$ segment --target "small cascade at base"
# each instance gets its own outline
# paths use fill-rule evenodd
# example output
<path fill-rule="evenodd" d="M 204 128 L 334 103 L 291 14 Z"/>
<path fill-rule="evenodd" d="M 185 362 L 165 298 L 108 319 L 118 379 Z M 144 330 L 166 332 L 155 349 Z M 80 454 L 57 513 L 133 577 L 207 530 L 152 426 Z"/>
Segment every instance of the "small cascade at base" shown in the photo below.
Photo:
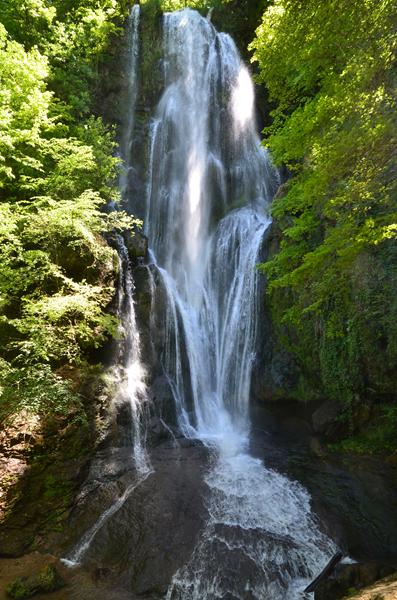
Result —
<path fill-rule="evenodd" d="M 117 365 L 114 369 L 114 377 L 118 391 L 114 399 L 114 407 L 116 411 L 126 406 L 129 411 L 130 426 L 127 444 L 131 447 L 132 461 L 135 472 L 134 480 L 109 508 L 105 510 L 89 530 L 85 532 L 78 544 L 69 553 L 64 559 L 65 563 L 72 566 L 79 564 L 89 549 L 96 535 L 115 513 L 120 510 L 137 487 L 143 483 L 152 472 L 150 461 L 146 446 L 145 412 L 148 408 L 147 374 L 141 358 L 141 347 L 139 330 L 137 324 L 133 297 L 134 287 L 131 266 L 126 246 L 121 236 L 117 236 L 117 242 L 119 257 L 120 278 L 118 286 L 118 312 L 121 316 L 122 328 L 121 334 L 124 342 L 120 347 Z"/>

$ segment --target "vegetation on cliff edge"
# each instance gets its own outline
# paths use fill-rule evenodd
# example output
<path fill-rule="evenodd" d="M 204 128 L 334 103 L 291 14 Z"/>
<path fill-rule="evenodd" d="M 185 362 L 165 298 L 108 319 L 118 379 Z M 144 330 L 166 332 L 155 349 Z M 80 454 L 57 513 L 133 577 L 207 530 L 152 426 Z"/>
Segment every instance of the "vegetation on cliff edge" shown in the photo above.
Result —
<path fill-rule="evenodd" d="M 316 395 L 331 398 L 340 403 L 354 430 L 354 417 L 364 404 L 384 406 L 393 422 L 387 444 L 396 444 L 396 411 L 390 409 L 395 401 L 397 350 L 397 153 L 396 83 L 397 16 L 393 0 L 323 1 L 278 0 L 265 13 L 252 45 L 260 70 L 259 80 L 266 85 L 275 108 L 272 113 L 273 124 L 265 131 L 267 145 L 271 148 L 276 164 L 286 164 L 291 175 L 273 204 L 274 227 L 280 231 L 280 248 L 262 268 L 268 276 L 269 301 L 280 339 L 298 360 L 302 375 L 295 394 L 304 400 Z"/>
<path fill-rule="evenodd" d="M 118 197 L 114 182 L 117 175 L 118 161 L 114 156 L 115 146 L 114 131 L 91 113 L 91 99 L 98 83 L 98 65 L 112 35 L 116 34 L 127 4 L 110 0 L 0 0 L 0 373 L 0 416 L 4 420 L 24 408 L 39 414 L 66 413 L 80 408 L 76 380 L 86 367 L 94 350 L 117 331 L 117 319 L 105 311 L 113 295 L 113 285 L 118 263 L 115 251 L 106 243 L 102 233 L 131 225 L 131 219 L 121 212 L 106 215 L 100 208 Z"/>

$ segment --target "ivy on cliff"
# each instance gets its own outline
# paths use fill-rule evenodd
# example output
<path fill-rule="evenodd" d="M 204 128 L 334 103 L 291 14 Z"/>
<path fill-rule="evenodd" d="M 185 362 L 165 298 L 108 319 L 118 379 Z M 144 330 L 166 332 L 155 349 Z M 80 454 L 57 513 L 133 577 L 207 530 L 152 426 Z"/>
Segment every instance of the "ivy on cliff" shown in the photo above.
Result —
<path fill-rule="evenodd" d="M 251 47 L 260 69 L 259 79 L 267 86 L 274 107 L 272 125 L 264 132 L 277 164 L 286 164 L 291 176 L 272 205 L 276 227 L 281 231 L 281 247 L 262 268 L 268 276 L 270 302 L 281 338 L 300 362 L 304 376 L 297 394 L 307 398 L 319 386 L 320 393 L 340 402 L 349 414 L 364 400 L 389 400 L 394 397 L 396 384 L 397 340 L 397 262 L 397 156 L 396 69 L 397 27 L 395 4 L 392 0 L 326 0 L 320 3 L 313 0 L 278 0 L 266 11 Z"/>
<path fill-rule="evenodd" d="M 0 0 L 0 416 L 6 419 L 22 408 L 44 414 L 55 412 L 67 413 L 80 407 L 76 379 L 91 359 L 92 352 L 117 332 L 117 319 L 106 311 L 113 294 L 113 287 L 118 265 L 116 252 L 104 241 L 103 233 L 131 226 L 133 220 L 122 212 L 106 214 L 100 209 L 118 196 L 114 183 L 117 175 L 118 161 L 114 156 L 115 148 L 114 131 L 90 113 L 91 97 L 98 80 L 98 63 L 126 8 L 122 2 L 77 0 L 64 1 L 36 0 Z"/>

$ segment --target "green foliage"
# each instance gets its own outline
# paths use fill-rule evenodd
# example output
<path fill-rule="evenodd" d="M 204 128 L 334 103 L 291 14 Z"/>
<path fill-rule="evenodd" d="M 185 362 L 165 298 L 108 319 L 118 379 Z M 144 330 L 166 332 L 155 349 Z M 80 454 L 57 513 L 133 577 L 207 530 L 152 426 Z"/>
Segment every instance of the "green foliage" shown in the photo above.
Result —
<path fill-rule="evenodd" d="M 97 65 L 111 38 L 118 30 L 118 21 L 126 9 L 124 3 L 108 0 L 98 1 L 0 0 L 0 372 L 0 418 L 6 418 L 23 409 L 42 414 L 75 412 L 81 410 L 81 399 L 69 376 L 74 370 L 81 372 L 95 350 L 117 332 L 117 319 L 106 311 L 113 295 L 113 286 L 118 266 L 117 254 L 104 240 L 103 233 L 132 228 L 137 222 L 122 212 L 107 214 L 101 210 L 108 202 L 119 200 L 115 184 L 119 162 L 114 156 L 115 148 L 114 131 L 97 118 L 89 114 L 92 89 L 97 77 Z"/>
<path fill-rule="evenodd" d="M 262 268 L 268 274 L 270 301 L 283 341 L 297 357 L 313 387 L 321 382 L 323 394 L 345 402 L 347 412 L 354 413 L 353 407 L 364 396 L 386 400 L 395 394 L 396 335 L 397 257 L 397 185 L 395 175 L 397 166 L 396 145 L 397 115 L 395 108 L 397 72 L 395 58 L 397 47 L 395 2 L 388 0 L 302 2 L 298 0 L 278 0 L 265 13 L 252 46 L 260 69 L 259 79 L 266 84 L 274 107 L 272 124 L 265 132 L 276 163 L 287 165 L 291 175 L 284 191 L 273 203 L 273 216 L 283 235 L 280 248 Z"/>
<path fill-rule="evenodd" d="M 373 420 L 366 430 L 356 434 L 340 442 L 328 445 L 332 451 L 352 452 L 359 454 L 375 454 L 382 453 L 386 450 L 388 452 L 393 453 L 397 446 L 397 405 L 384 406 L 379 416 Z"/>
<path fill-rule="evenodd" d="M 232 4 L 235 0 L 141 0 L 140 4 L 146 9 L 152 7 L 152 11 L 156 7 L 158 11 L 169 12 L 180 10 L 186 8 L 190 8 L 207 13 L 211 8 L 218 9 L 226 5 Z"/>
<path fill-rule="evenodd" d="M 80 396 L 73 391 L 66 380 L 54 372 L 48 364 L 35 364 L 29 367 L 14 367 L 9 363 L 0 358 L 0 365 L 2 372 L 0 395 L 1 402 L 0 413 L 2 419 L 11 418 L 15 413 L 25 410 L 31 413 L 42 414 L 50 414 L 55 413 L 60 415 L 67 416 L 74 412 L 79 415 L 83 414 Z"/>
<path fill-rule="evenodd" d="M 49 77 L 50 87 L 65 104 L 72 117 L 88 115 L 90 109 L 90 94 L 98 81 L 99 73 L 98 68 L 112 36 L 117 33 L 129 6 L 126 0 L 0 0 L 0 19 L 12 39 L 21 43 L 28 51 L 35 45 L 40 53 L 49 59 Z"/>

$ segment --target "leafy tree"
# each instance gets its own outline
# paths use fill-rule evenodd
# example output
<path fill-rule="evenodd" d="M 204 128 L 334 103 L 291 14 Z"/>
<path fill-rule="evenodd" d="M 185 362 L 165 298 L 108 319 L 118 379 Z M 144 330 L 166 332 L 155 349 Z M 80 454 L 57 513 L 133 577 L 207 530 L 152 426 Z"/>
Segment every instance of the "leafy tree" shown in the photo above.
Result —
<path fill-rule="evenodd" d="M 393 397 L 396 383 L 394 366 L 397 358 L 395 317 L 397 284 L 396 259 L 397 250 L 396 117 L 396 73 L 397 25 L 395 3 L 391 0 L 323 1 L 278 0 L 265 13 L 252 45 L 260 70 L 259 80 L 266 84 L 274 107 L 272 124 L 266 131 L 266 140 L 277 163 L 287 165 L 291 176 L 273 203 L 273 217 L 282 234 L 280 249 L 263 268 L 269 279 L 269 298 L 280 335 L 299 361 L 306 380 L 303 396 L 322 384 L 320 392 L 341 402 L 351 415 L 365 398 L 388 400 Z"/>
<path fill-rule="evenodd" d="M 107 309 L 114 293 L 114 283 L 118 267 L 117 253 L 105 242 L 104 233 L 133 227 L 138 222 L 121 212 L 107 214 L 101 210 L 108 202 L 119 200 L 115 184 L 119 161 L 114 156 L 115 148 L 114 131 L 90 113 L 92 86 L 97 77 L 97 64 L 110 39 L 118 30 L 118 22 L 126 7 L 111 0 L 97 1 L 1 0 L 0 23 L 0 359 L 1 368 L 0 416 L 7 419 L 22 408 L 43 414 L 74 412 L 82 407 L 75 380 L 81 379 L 88 368 L 94 350 L 118 332 L 118 321 Z"/>

